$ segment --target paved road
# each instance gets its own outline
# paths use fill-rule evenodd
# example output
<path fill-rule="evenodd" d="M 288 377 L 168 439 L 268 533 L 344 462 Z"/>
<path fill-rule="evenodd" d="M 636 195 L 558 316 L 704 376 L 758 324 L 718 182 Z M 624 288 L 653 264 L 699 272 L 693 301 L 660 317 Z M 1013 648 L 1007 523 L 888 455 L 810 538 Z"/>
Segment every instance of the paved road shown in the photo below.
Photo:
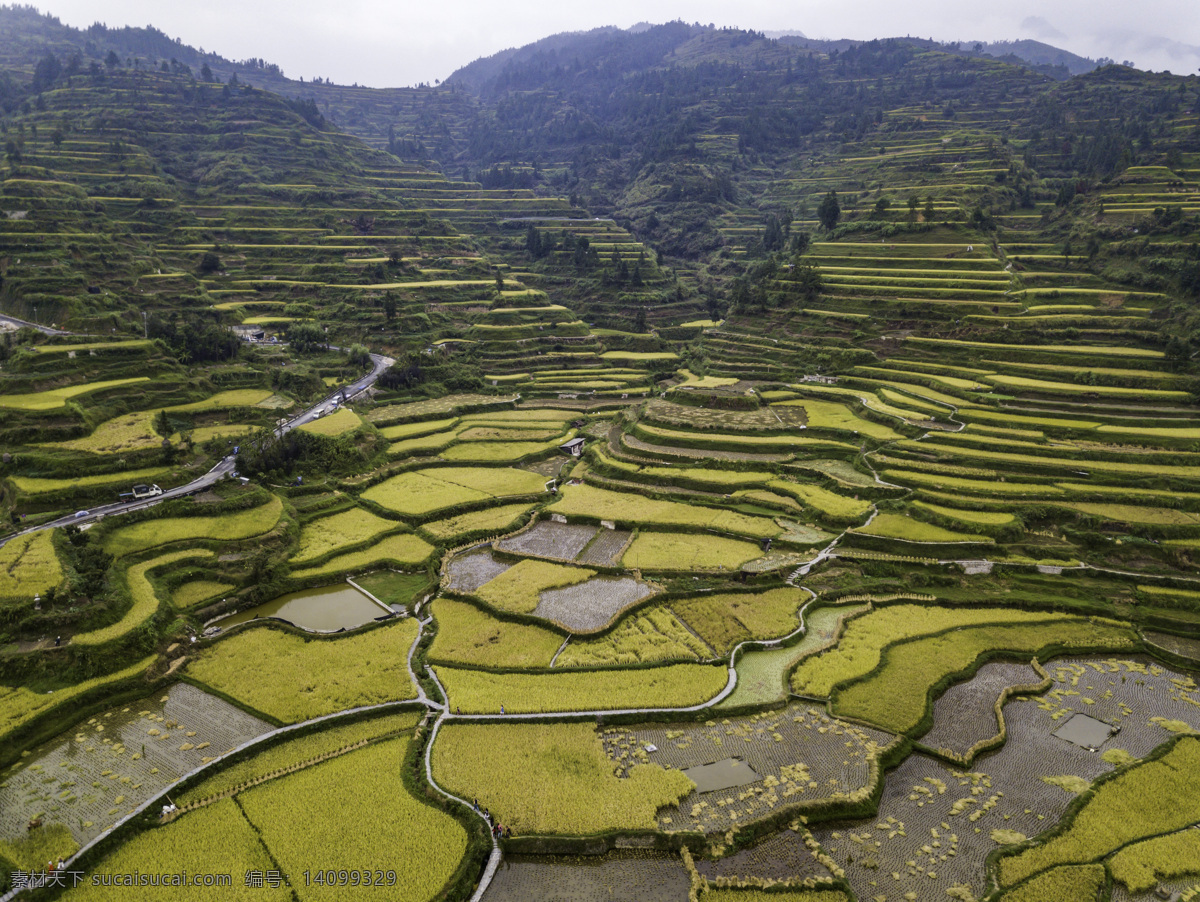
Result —
<path fill-rule="evenodd" d="M 63 336 L 73 334 L 69 332 L 52 328 L 6 315 L 0 314 L 0 323 L 9 323 L 19 328 L 24 327 L 29 327 L 50 336 Z"/>
<path fill-rule="evenodd" d="M 186 484 L 166 491 L 160 496 L 136 501 L 120 502 L 89 508 L 83 516 L 71 514 L 0 539 L 0 548 L 12 538 L 38 531 L 71 524 L 80 525 L 95 523 L 108 516 L 143 510 L 168 500 L 192 494 L 210 487 L 234 472 L 236 461 L 231 454 L 221 460 L 205 474 Z M 347 386 L 338 390 L 276 428 L 276 434 L 281 435 L 318 418 L 317 413 L 335 401 L 349 400 L 373 385 L 383 371 L 395 361 L 390 358 L 372 353 L 371 358 L 373 366 L 371 372 Z"/>

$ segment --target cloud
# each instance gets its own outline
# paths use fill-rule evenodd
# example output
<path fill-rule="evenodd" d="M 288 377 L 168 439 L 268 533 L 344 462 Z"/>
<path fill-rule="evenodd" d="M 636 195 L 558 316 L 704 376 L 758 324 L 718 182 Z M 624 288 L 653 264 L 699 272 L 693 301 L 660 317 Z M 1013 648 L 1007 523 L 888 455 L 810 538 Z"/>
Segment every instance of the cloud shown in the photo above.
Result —
<path fill-rule="evenodd" d="M 1030 16 L 1021 21 L 1021 31 L 1038 40 L 1047 41 L 1061 40 L 1068 37 L 1044 18 L 1039 16 Z"/>

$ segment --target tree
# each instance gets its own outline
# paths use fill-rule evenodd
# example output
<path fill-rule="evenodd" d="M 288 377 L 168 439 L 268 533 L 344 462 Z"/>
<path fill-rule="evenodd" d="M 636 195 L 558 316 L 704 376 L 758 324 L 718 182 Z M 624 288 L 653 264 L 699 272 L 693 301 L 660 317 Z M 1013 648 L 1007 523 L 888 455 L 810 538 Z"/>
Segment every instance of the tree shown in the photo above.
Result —
<path fill-rule="evenodd" d="M 120 60 L 115 51 L 110 50 L 105 59 L 105 66 L 111 71 L 120 65 Z"/>
<path fill-rule="evenodd" d="M 202 257 L 198 265 L 198 270 L 201 275 L 208 275 L 217 272 L 221 269 L 222 264 L 219 256 L 215 253 L 210 251 L 205 253 Z"/>
<path fill-rule="evenodd" d="M 907 221 L 911 223 L 916 223 L 917 211 L 919 204 L 918 198 L 914 195 L 911 195 L 908 200 L 908 208 Z"/>
<path fill-rule="evenodd" d="M 200 69 L 201 80 L 206 83 L 212 83 L 214 80 L 213 72 L 207 63 L 204 63 Z"/>
<path fill-rule="evenodd" d="M 165 409 L 160 409 L 153 419 L 153 430 L 166 441 L 175 431 Z"/>
<path fill-rule="evenodd" d="M 326 344 L 326 336 L 321 326 L 316 323 L 308 321 L 292 323 L 288 330 L 288 341 L 295 350 L 302 353 L 318 351 L 324 348 Z"/>
<path fill-rule="evenodd" d="M 647 332 L 646 311 L 645 307 L 639 308 L 635 317 L 635 331 L 641 333 Z"/>
<path fill-rule="evenodd" d="M 527 230 L 526 237 L 526 249 L 532 259 L 539 259 L 543 254 L 543 248 L 540 234 L 538 230 L 534 225 L 530 224 Z"/>
<path fill-rule="evenodd" d="M 503 275 L 498 268 L 495 273 L 495 284 L 497 293 L 502 293 L 504 289 L 504 280 Z"/>
<path fill-rule="evenodd" d="M 397 310 L 397 301 L 393 293 L 388 293 L 384 296 L 383 305 L 386 321 L 390 323 L 394 321 Z"/>
<path fill-rule="evenodd" d="M 350 347 L 347 353 L 348 363 L 360 369 L 366 369 L 370 367 L 371 363 L 370 351 L 363 345 L 356 343 Z"/>
<path fill-rule="evenodd" d="M 768 252 L 773 252 L 782 249 L 784 245 L 784 235 L 782 226 L 779 219 L 774 213 L 768 217 L 762 238 L 763 249 Z"/>
<path fill-rule="evenodd" d="M 47 53 L 35 66 L 32 87 L 35 92 L 39 92 L 51 86 L 58 78 L 63 70 L 57 58 L 51 53 Z"/>
<path fill-rule="evenodd" d="M 890 200 L 885 197 L 881 197 L 875 202 L 874 212 L 877 218 L 881 218 L 885 216 L 890 206 Z"/>
<path fill-rule="evenodd" d="M 837 224 L 841 216 L 841 209 L 837 197 L 836 191 L 831 190 L 823 199 L 817 210 L 817 216 L 820 223 L 827 231 L 831 231 Z"/>
<path fill-rule="evenodd" d="M 932 222 L 936 214 L 934 203 L 932 196 L 927 196 L 924 211 L 924 220 L 927 222 Z"/>

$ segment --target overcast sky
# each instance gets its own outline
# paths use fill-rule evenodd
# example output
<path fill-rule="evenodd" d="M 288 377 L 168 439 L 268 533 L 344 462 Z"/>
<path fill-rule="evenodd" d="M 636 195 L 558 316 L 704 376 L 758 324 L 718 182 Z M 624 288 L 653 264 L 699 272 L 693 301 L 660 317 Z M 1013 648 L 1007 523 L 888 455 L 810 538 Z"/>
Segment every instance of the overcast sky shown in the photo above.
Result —
<path fill-rule="evenodd" d="M 279 64 L 291 78 L 329 77 L 336 82 L 398 87 L 442 79 L 472 60 L 558 32 L 679 19 L 769 31 L 800 31 L 810 37 L 862 39 L 909 35 L 944 40 L 1009 40 L 1033 37 L 1086 56 L 1131 60 L 1141 68 L 1196 74 L 1200 61 L 1200 21 L 1195 0 L 1006 0 L 988 5 L 975 0 L 752 0 L 610 0 L 600 3 L 551 3 L 522 0 L 214 0 L 191 2 L 152 0 L 32 0 L 42 10 L 80 28 L 99 20 L 109 25 L 153 25 L 184 42 L 235 59 L 260 57 Z"/>

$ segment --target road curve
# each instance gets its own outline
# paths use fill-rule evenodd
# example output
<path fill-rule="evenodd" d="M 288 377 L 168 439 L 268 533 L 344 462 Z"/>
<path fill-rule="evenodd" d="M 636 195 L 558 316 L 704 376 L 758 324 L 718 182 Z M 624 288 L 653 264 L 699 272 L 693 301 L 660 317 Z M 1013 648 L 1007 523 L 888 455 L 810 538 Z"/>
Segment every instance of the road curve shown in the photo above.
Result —
<path fill-rule="evenodd" d="M 235 458 L 231 454 L 217 462 L 208 472 L 186 484 L 163 492 L 160 496 L 136 501 L 112 503 L 88 509 L 83 516 L 70 514 L 49 522 L 0 538 L 0 548 L 13 538 L 43 530 L 72 524 L 77 525 L 92 524 L 110 516 L 144 510 L 166 501 L 195 493 L 209 488 L 235 471 Z M 395 360 L 381 355 L 371 354 L 372 368 L 369 373 L 349 385 L 337 390 L 276 428 L 275 433 L 281 436 L 292 430 L 315 420 L 318 412 L 334 401 L 350 400 L 372 386 L 382 373 Z"/>
<path fill-rule="evenodd" d="M 0 314 L 0 323 L 7 323 L 19 328 L 25 327 L 34 329 L 48 336 L 62 336 L 74 334 L 70 332 L 49 327 L 8 315 Z"/>

